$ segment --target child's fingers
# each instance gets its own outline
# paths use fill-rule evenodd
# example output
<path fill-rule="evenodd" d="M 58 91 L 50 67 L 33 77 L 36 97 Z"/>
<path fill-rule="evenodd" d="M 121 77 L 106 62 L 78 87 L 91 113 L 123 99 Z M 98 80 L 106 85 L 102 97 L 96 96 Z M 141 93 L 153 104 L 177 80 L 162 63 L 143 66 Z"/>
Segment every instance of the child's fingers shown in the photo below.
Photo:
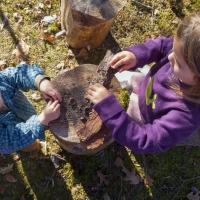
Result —
<path fill-rule="evenodd" d="M 59 105 L 59 101 L 57 100 L 56 100 L 52 102 L 51 105 L 52 108 L 55 108 L 58 103 Z"/>
<path fill-rule="evenodd" d="M 86 97 L 88 99 L 91 101 L 93 102 L 91 103 L 95 103 L 93 101 L 93 96 L 91 94 L 87 94 Z"/>
<path fill-rule="evenodd" d="M 92 96 L 95 92 L 95 90 L 89 89 L 87 92 L 87 93 L 86 97 L 88 95 Z"/>
<path fill-rule="evenodd" d="M 96 91 L 96 86 L 94 85 L 90 85 L 88 89 L 88 91 Z"/>
<path fill-rule="evenodd" d="M 58 100 L 60 101 L 58 102 L 62 102 L 62 98 L 60 92 L 57 91 L 56 95 Z"/>
<path fill-rule="evenodd" d="M 109 66 L 111 66 L 115 65 L 118 61 L 124 58 L 124 53 L 122 52 L 115 54 L 111 60 L 109 64 L 111 65 Z"/>
<path fill-rule="evenodd" d="M 52 101 L 51 97 L 47 104 L 47 106 L 50 106 L 52 104 L 53 100 Z"/>
<path fill-rule="evenodd" d="M 115 69 L 124 65 L 125 63 L 124 64 L 124 59 L 120 59 L 122 60 L 118 60 L 115 64 L 111 65 L 111 68 Z"/>
<path fill-rule="evenodd" d="M 51 91 L 51 94 L 50 92 L 52 99 L 53 97 L 54 101 L 58 99 L 57 96 L 59 94 L 55 91 Z"/>

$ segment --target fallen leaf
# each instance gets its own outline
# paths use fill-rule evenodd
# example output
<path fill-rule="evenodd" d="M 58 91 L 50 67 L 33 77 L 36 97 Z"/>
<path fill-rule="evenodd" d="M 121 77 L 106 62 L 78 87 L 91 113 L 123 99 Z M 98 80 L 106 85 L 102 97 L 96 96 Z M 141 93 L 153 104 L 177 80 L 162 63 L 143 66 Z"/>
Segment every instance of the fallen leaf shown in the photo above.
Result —
<path fill-rule="evenodd" d="M 20 158 L 20 154 L 16 154 L 18 155 L 15 155 L 13 159 L 14 159 L 14 161 L 18 160 Z"/>
<path fill-rule="evenodd" d="M 200 195 L 200 191 L 195 194 L 192 192 L 187 195 L 187 198 L 190 200 L 199 200 L 200 198 L 199 193 Z"/>
<path fill-rule="evenodd" d="M 37 93 L 33 93 L 32 95 L 31 93 L 31 99 L 37 102 L 41 100 L 42 99 L 41 95 Z"/>
<path fill-rule="evenodd" d="M 145 185 L 152 186 L 153 186 L 153 180 L 148 173 L 147 175 L 146 173 L 144 180 Z"/>
<path fill-rule="evenodd" d="M 140 181 L 140 176 L 136 174 L 136 170 L 134 169 L 133 168 L 131 172 L 127 171 L 129 172 L 126 172 L 126 178 L 125 176 L 124 180 L 129 181 L 131 182 L 129 183 L 134 185 L 138 184 Z"/>
<path fill-rule="evenodd" d="M 8 163 L 8 166 L 4 168 L 1 168 L 0 170 L 0 174 L 4 174 L 9 173 L 13 170 L 13 164 L 9 165 Z"/>
<path fill-rule="evenodd" d="M 21 42 L 17 45 L 15 50 L 13 50 L 12 54 L 15 54 L 17 60 L 19 60 L 19 58 L 20 56 L 25 59 L 27 59 L 29 52 L 30 46 L 26 44 L 22 39 Z"/>
<path fill-rule="evenodd" d="M 62 69 L 63 70 L 65 66 L 65 61 L 61 61 L 58 65 L 55 66 L 55 69 L 59 70 Z"/>
<path fill-rule="evenodd" d="M 26 200 L 23 194 L 20 199 L 21 200 Z"/>
<path fill-rule="evenodd" d="M 50 153 L 49 157 L 51 161 L 56 169 L 60 167 L 60 159 L 62 161 L 66 161 L 66 159 L 62 158 L 59 154 L 51 153 Z"/>
<path fill-rule="evenodd" d="M 6 186 L 4 185 L 2 186 L 1 186 L 0 190 L 0 194 L 3 194 L 5 191 L 6 190 Z"/>
<path fill-rule="evenodd" d="M 56 38 L 52 37 L 49 35 L 44 33 L 44 32 L 41 28 L 40 35 L 41 39 L 42 39 L 51 43 L 54 43 L 56 40 Z"/>
<path fill-rule="evenodd" d="M 154 15 L 160 14 L 159 13 L 159 9 L 155 9 L 154 11 Z"/>
<path fill-rule="evenodd" d="M 141 180 L 140 176 L 135 173 L 135 172 L 136 171 L 134 167 L 131 172 L 123 165 L 123 162 L 121 158 L 117 157 L 115 163 L 113 163 L 117 166 L 121 166 L 122 167 L 122 171 L 126 174 L 126 178 L 125 176 L 124 180 L 129 181 L 130 181 L 130 184 L 134 184 L 134 185 L 138 184 Z"/>
<path fill-rule="evenodd" d="M 103 197 L 104 199 L 105 200 L 110 200 L 110 198 L 108 194 L 106 192 Z"/>
<path fill-rule="evenodd" d="M 6 14 L 1 25 L 0 26 L 1 31 L 2 30 L 8 22 L 8 16 L 9 16 L 7 12 Z"/>
<path fill-rule="evenodd" d="M 7 181 L 10 182 L 17 182 L 17 180 L 10 174 L 6 174 L 5 176 Z"/>
<path fill-rule="evenodd" d="M 14 18 L 18 19 L 17 23 L 19 27 L 20 24 L 22 24 L 23 18 L 19 13 L 18 13 L 16 12 L 13 14 Z"/>
<path fill-rule="evenodd" d="M 86 53 L 87 55 L 87 50 L 84 48 L 82 48 L 78 53 L 78 54 L 74 56 L 76 57 L 81 57 L 85 55 Z"/>
<path fill-rule="evenodd" d="M 7 62 L 5 61 L 0 61 L 0 70 L 2 70 L 6 68 L 7 66 Z"/>
<path fill-rule="evenodd" d="M 51 8 L 51 1 L 47 0 L 46 2 L 45 0 L 45 4 L 46 4 L 48 8 Z"/>
<path fill-rule="evenodd" d="M 97 169 L 97 174 L 100 178 L 100 182 L 102 185 L 103 181 L 107 186 L 109 184 L 109 180 L 106 179 L 107 175 L 102 174 L 100 170 L 99 172 Z"/>
<path fill-rule="evenodd" d="M 40 8 L 44 8 L 44 4 L 43 3 L 39 3 L 38 6 Z"/>

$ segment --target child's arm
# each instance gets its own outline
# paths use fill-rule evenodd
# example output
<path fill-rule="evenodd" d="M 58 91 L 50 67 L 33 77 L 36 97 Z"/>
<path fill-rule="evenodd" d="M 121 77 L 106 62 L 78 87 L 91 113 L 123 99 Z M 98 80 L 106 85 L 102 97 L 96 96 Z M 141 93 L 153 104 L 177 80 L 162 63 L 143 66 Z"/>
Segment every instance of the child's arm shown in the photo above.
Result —
<path fill-rule="evenodd" d="M 138 68 L 138 67 L 142 67 L 153 62 L 156 62 L 160 60 L 167 55 L 172 48 L 173 46 L 173 38 L 170 38 L 160 37 L 154 40 L 148 39 L 145 43 L 137 44 L 131 47 L 123 49 L 125 50 L 123 51 L 118 53 L 114 56 L 110 62 L 111 67 L 115 69 L 121 66 L 120 72 L 130 69 L 134 70 Z"/>
<path fill-rule="evenodd" d="M 21 64 L 14 68 L 15 67 L 11 67 L 4 69 L 6 70 L 1 71 L 0 78 L 2 77 L 3 80 L 2 81 L 6 88 L 10 86 L 16 89 L 17 90 L 27 91 L 31 89 L 33 90 L 37 90 L 34 83 L 37 76 L 37 75 L 41 75 L 46 76 L 43 70 L 37 65 L 36 64 L 32 66 L 25 64 Z"/>
<path fill-rule="evenodd" d="M 141 126 L 134 122 L 130 120 L 128 115 L 123 108 L 116 99 L 114 95 L 109 95 L 101 101 L 93 106 L 94 109 L 99 115 L 103 122 L 110 131 L 114 139 L 122 145 L 126 146 L 136 153 L 143 154 L 150 154 L 158 152 L 163 152 L 167 150 L 181 142 L 197 130 L 200 125 L 199 118 L 200 117 L 199 110 L 194 111 L 194 113 L 191 113 L 186 110 L 182 110 L 177 108 L 172 109 L 167 113 L 163 113 L 163 116 L 155 120 L 154 120 L 152 124 L 148 124 Z"/>
<path fill-rule="evenodd" d="M 26 122 L 21 122 L 14 112 L 11 112 L 2 116 L 0 124 L 0 153 L 11 153 L 15 151 L 19 150 L 29 145 L 37 139 L 44 140 L 45 138 L 45 134 L 44 136 L 46 124 L 47 126 L 50 121 L 51 121 L 59 117 L 60 113 L 60 105 L 58 101 L 59 100 L 54 101 L 50 100 L 42 113 L 38 116 L 34 115 L 27 120 Z M 19 121 L 17 124 L 17 120 Z"/>
<path fill-rule="evenodd" d="M 0 138 L 0 152 L 5 153 L 3 152 L 12 153 L 25 147 L 26 147 L 37 139 L 44 140 L 45 138 L 45 134 L 44 136 L 45 130 L 45 126 L 43 126 L 36 115 L 31 116 L 26 122 L 21 122 L 21 120 L 17 123 L 13 122 L 15 119 L 15 122 L 18 118 L 15 114 L 14 112 L 10 112 L 8 115 L 4 115 L 4 116 L 5 117 L 1 118 L 0 127 L 0 133 L 1 131 Z"/>
<path fill-rule="evenodd" d="M 163 112 L 163 116 L 158 119 L 154 120 L 153 124 L 147 124 L 143 126 L 139 125 L 133 121 L 129 120 L 129 116 L 122 107 L 117 100 L 114 95 L 109 95 L 107 89 L 100 84 L 95 84 L 90 86 L 87 92 L 86 98 L 90 100 L 95 104 L 93 108 L 99 115 L 102 120 L 106 126 L 110 131 L 114 139 L 121 144 L 130 148 L 133 152 L 143 154 L 149 154 L 159 152 L 163 152 L 174 146 L 182 141 L 196 131 L 200 125 L 200 123 L 197 119 L 200 117 L 199 110 L 195 110 L 193 114 L 186 110 L 175 108 L 170 109 L 170 112 L 164 113 Z"/>

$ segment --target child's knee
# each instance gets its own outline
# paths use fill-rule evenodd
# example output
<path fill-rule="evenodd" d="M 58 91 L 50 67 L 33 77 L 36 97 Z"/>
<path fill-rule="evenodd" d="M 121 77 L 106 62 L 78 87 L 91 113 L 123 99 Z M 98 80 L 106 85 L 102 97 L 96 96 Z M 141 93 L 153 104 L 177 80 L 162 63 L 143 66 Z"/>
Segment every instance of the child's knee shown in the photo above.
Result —
<path fill-rule="evenodd" d="M 35 141 L 26 147 L 22 149 L 21 150 L 21 151 L 26 152 L 32 152 L 40 149 L 40 142 L 37 138 Z"/>

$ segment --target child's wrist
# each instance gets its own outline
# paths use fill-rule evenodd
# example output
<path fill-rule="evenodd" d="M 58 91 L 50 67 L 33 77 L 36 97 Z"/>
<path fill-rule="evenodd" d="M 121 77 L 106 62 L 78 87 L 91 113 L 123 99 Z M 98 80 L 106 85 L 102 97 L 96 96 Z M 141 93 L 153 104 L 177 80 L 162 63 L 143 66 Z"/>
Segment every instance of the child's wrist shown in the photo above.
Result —
<path fill-rule="evenodd" d="M 42 125 L 47 126 L 48 126 L 49 121 L 47 120 L 45 120 L 45 118 L 42 112 L 38 117 L 39 120 Z"/>
<path fill-rule="evenodd" d="M 35 87 L 39 90 L 40 90 L 40 84 L 43 82 L 41 81 L 48 80 L 50 81 L 50 78 L 46 75 L 44 75 L 38 74 L 35 79 L 34 84 Z"/>

